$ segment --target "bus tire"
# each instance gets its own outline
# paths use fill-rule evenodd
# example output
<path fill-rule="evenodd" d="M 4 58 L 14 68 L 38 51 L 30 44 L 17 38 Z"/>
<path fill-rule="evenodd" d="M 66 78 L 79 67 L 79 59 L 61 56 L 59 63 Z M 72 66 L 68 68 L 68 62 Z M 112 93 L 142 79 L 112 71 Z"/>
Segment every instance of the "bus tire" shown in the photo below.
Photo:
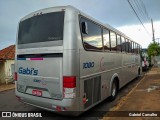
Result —
<path fill-rule="evenodd" d="M 116 98 L 118 91 L 118 82 L 115 80 L 114 80 L 111 87 L 111 92 L 110 101 L 112 101 Z"/>
<path fill-rule="evenodd" d="M 141 73 L 140 69 L 139 67 L 138 72 L 137 79 L 139 77 Z"/>

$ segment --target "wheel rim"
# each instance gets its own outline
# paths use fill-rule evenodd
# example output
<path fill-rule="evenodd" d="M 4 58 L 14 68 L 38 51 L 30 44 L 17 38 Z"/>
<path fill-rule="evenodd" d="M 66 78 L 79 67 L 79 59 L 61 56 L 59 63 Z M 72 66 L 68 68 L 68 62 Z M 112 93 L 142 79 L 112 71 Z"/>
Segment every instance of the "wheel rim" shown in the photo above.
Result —
<path fill-rule="evenodd" d="M 138 71 L 138 76 L 140 76 L 140 68 Z"/>
<path fill-rule="evenodd" d="M 112 90 L 112 96 L 115 96 L 116 94 L 116 87 L 115 83 L 113 83 Z"/>

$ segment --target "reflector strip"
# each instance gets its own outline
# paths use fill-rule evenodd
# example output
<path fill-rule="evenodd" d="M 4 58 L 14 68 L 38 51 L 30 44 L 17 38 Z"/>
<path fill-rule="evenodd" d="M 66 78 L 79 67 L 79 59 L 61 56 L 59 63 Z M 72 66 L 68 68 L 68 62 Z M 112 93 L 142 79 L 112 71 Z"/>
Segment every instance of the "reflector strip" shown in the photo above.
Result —
<path fill-rule="evenodd" d="M 26 60 L 26 58 L 17 58 L 17 60 Z"/>
<path fill-rule="evenodd" d="M 43 60 L 43 58 L 17 58 L 17 60 Z"/>
<path fill-rule="evenodd" d="M 30 60 L 43 60 L 43 58 L 30 58 Z"/>

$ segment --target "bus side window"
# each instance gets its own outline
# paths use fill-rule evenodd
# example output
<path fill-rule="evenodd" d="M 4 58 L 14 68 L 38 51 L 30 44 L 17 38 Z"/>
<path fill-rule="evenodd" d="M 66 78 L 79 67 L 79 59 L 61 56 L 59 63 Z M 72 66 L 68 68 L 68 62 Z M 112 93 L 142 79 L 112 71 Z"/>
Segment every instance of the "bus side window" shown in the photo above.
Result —
<path fill-rule="evenodd" d="M 117 45 L 116 38 L 116 34 L 114 32 L 110 31 L 110 39 L 111 47 L 111 51 L 117 51 Z"/>
<path fill-rule="evenodd" d="M 129 39 L 128 41 L 129 45 L 128 43 L 129 51 L 130 54 L 132 51 L 132 43 Z"/>
<path fill-rule="evenodd" d="M 134 42 L 132 42 L 132 53 L 134 53 Z"/>
<path fill-rule="evenodd" d="M 86 50 L 95 50 L 100 51 L 98 50 L 102 51 L 103 47 L 102 44 L 102 40 L 101 27 L 93 22 L 84 18 L 81 18 L 80 21 L 81 25 L 81 29 L 83 40 L 83 45 Z"/>
<path fill-rule="evenodd" d="M 120 51 L 121 52 L 122 45 L 121 42 L 121 38 L 118 34 L 117 36 L 117 51 Z"/>
<path fill-rule="evenodd" d="M 88 34 L 88 27 L 87 22 L 82 22 L 81 24 L 82 30 L 83 35 L 84 34 Z"/>
<path fill-rule="evenodd" d="M 126 49 L 125 50 L 127 54 L 129 51 L 129 42 L 127 38 L 125 43 Z"/>
<path fill-rule="evenodd" d="M 125 41 L 124 37 L 121 37 L 121 40 L 122 44 L 121 42 L 122 46 L 122 52 L 125 52 Z"/>
<path fill-rule="evenodd" d="M 104 50 L 110 50 L 110 43 L 109 34 L 109 30 L 105 29 L 103 29 L 103 40 L 104 46 Z"/>
<path fill-rule="evenodd" d="M 137 54 L 137 44 L 135 43 L 134 49 L 134 53 Z"/>
<path fill-rule="evenodd" d="M 142 51 L 140 44 L 139 46 L 139 54 L 141 54 L 141 49 Z"/>
<path fill-rule="evenodd" d="M 137 54 L 141 53 L 140 52 L 140 49 L 138 44 L 137 46 Z"/>

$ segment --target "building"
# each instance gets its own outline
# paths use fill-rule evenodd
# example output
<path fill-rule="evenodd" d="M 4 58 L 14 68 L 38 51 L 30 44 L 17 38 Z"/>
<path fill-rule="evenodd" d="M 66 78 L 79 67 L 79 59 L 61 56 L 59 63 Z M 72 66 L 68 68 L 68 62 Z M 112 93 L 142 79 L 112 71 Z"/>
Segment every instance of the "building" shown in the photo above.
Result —
<path fill-rule="evenodd" d="M 8 47 L 1 50 L 0 51 L 0 84 L 6 83 L 6 84 L 11 81 L 13 81 L 14 66 L 15 50 L 15 45 L 12 45 Z"/>

